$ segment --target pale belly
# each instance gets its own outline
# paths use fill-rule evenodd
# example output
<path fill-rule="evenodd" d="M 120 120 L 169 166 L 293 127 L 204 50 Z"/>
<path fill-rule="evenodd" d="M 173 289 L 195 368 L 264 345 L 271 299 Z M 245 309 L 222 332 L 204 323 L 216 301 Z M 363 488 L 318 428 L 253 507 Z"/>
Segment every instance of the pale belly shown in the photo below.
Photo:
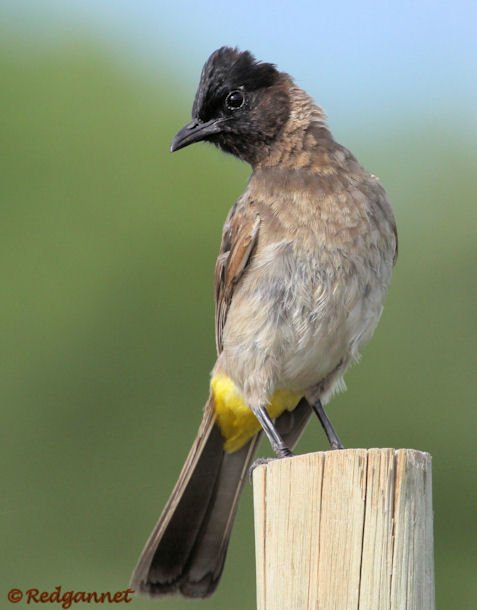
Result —
<path fill-rule="evenodd" d="M 234 296 L 224 332 L 224 347 L 212 376 L 212 391 L 215 397 L 218 421 L 230 450 L 235 450 L 258 431 L 259 425 L 250 409 L 268 405 L 273 419 L 286 409 L 293 409 L 301 398 L 328 379 L 329 383 L 323 385 L 324 400 L 334 392 L 349 364 L 359 356 L 359 349 L 372 335 L 379 319 L 391 272 L 389 264 L 389 278 L 379 279 L 374 272 L 364 267 L 356 272 L 356 264 L 349 271 L 324 264 L 318 260 L 301 260 L 288 256 L 275 256 L 271 265 L 252 282 L 246 283 Z"/>

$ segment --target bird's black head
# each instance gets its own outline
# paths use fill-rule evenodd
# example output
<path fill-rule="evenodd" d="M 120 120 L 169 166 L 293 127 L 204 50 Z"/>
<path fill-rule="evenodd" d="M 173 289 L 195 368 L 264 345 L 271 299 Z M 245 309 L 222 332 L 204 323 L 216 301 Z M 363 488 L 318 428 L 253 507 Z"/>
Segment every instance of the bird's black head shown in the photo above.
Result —
<path fill-rule="evenodd" d="M 192 121 L 177 133 L 171 145 L 171 152 L 198 141 L 210 141 L 225 151 L 253 164 L 273 142 L 288 119 L 290 112 L 290 104 L 284 77 L 273 64 L 258 62 L 249 51 L 243 52 L 227 47 L 222 47 L 211 55 L 204 66 L 192 110 Z"/>

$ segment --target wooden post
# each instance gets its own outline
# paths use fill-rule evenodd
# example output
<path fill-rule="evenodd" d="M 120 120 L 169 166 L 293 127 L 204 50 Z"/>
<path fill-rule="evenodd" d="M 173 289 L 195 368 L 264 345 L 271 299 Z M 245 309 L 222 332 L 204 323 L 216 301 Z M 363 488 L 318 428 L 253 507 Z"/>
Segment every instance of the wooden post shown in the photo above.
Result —
<path fill-rule="evenodd" d="M 409 449 L 351 449 L 339 451 L 320 452 L 272 461 L 255 469 L 253 475 L 255 518 L 258 610 L 434 610 L 433 528 L 431 458 L 429 454 Z"/>

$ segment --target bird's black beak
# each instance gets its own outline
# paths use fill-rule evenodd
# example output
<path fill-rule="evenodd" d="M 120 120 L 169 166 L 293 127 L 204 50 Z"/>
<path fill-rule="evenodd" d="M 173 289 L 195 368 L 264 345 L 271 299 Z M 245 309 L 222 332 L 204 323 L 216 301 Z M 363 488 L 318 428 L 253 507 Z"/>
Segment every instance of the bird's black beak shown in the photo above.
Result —
<path fill-rule="evenodd" d="M 191 144 L 205 139 L 209 136 L 221 132 L 221 119 L 213 119 L 206 122 L 202 122 L 199 120 L 194 120 L 189 123 L 178 132 L 171 143 L 170 151 L 174 152 Z"/>

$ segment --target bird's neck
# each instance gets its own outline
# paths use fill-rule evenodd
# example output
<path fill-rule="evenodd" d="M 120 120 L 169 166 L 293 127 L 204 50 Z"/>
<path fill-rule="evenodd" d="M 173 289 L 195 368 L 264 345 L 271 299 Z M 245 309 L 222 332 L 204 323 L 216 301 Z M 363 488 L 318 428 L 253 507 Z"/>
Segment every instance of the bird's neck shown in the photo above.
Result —
<path fill-rule="evenodd" d="M 330 153 L 336 148 L 336 144 L 326 124 L 326 119 L 323 111 L 306 92 L 291 82 L 288 89 L 290 98 L 290 115 L 274 143 L 269 145 L 261 158 L 253 165 L 255 170 L 280 167 L 281 168 L 305 169 L 328 164 L 331 157 Z"/>

